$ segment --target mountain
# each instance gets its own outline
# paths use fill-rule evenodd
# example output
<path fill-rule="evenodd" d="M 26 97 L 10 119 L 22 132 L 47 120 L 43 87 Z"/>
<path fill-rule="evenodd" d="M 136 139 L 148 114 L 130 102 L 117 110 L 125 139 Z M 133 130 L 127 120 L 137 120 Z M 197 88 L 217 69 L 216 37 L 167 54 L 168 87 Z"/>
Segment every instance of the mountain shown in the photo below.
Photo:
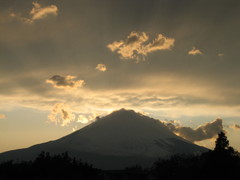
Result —
<path fill-rule="evenodd" d="M 76 157 L 93 164 L 96 167 L 104 169 L 117 169 L 138 164 L 145 166 L 151 166 L 156 159 L 160 157 L 166 157 L 178 153 L 183 153 L 187 154 L 194 153 L 200 153 L 208 150 L 207 149 L 196 145 L 172 133 L 164 124 L 159 121 L 135 112 L 132 110 L 121 109 L 110 114 L 102 118 L 98 118 L 95 122 L 71 134 L 57 140 L 37 145 L 24 149 L 15 150 L 3 153 L 0 154 L 0 161 L 12 159 L 17 160 L 29 160 L 34 158 L 42 151 L 46 151 L 52 154 L 68 151 L 70 155 Z"/>

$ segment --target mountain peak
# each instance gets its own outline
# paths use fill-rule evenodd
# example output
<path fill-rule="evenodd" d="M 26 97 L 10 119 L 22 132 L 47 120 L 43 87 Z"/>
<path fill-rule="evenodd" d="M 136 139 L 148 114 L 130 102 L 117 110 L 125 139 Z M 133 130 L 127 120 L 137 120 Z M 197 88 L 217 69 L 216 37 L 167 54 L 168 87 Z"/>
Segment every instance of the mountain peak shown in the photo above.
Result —
<path fill-rule="evenodd" d="M 113 111 L 113 112 L 108 115 L 111 116 L 134 116 L 141 115 L 141 114 L 134 111 L 135 110 L 122 108 L 121 109 Z"/>
<path fill-rule="evenodd" d="M 133 110 L 129 110 L 122 108 L 122 109 L 115 111 L 104 117 L 98 119 L 93 123 L 73 133 L 54 141 L 33 146 L 24 150 L 19 150 L 1 155 L 6 157 L 9 156 L 18 158 L 24 156 L 31 156 L 39 154 L 42 151 L 47 151 L 53 153 L 59 153 L 67 151 L 75 157 L 79 157 L 101 168 L 122 168 L 133 165 L 137 163 L 144 166 L 151 164 L 156 158 L 169 156 L 178 153 L 193 153 L 206 151 L 206 149 L 187 141 L 171 132 L 163 123 L 158 120 L 149 117 L 136 112 Z"/>
<path fill-rule="evenodd" d="M 129 109 L 121 108 L 121 109 L 113 111 L 113 112 L 106 116 L 107 118 L 107 116 L 112 117 L 134 117 L 141 116 L 143 115 L 131 109 Z"/>
<path fill-rule="evenodd" d="M 168 131 L 165 125 L 159 121 L 144 115 L 140 113 L 135 112 L 134 110 L 130 110 L 122 108 L 118 110 L 114 111 L 108 115 L 97 119 L 91 126 L 95 127 L 97 126 L 102 128 L 106 130 L 107 131 L 111 131 L 114 127 L 115 131 L 119 131 L 123 130 L 128 132 L 129 131 L 137 133 L 138 132 L 142 132 L 146 130 L 146 127 L 150 127 L 154 129 L 154 126 L 160 126 L 165 130 L 163 131 Z"/>

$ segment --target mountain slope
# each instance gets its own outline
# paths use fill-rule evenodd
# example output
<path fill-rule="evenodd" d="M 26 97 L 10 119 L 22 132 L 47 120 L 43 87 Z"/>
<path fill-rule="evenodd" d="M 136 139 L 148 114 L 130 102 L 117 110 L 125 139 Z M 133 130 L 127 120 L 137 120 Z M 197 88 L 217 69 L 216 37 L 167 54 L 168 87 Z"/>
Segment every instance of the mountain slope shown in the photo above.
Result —
<path fill-rule="evenodd" d="M 73 156 L 79 157 L 87 161 L 100 168 L 111 169 L 122 168 L 133 165 L 137 163 L 146 166 L 151 165 L 151 163 L 159 157 L 166 157 L 178 153 L 197 153 L 206 151 L 208 149 L 195 145 L 172 133 L 164 124 L 159 121 L 140 114 L 130 110 L 121 109 L 110 114 L 110 115 L 100 118 L 93 123 L 71 134 L 57 140 L 33 146 L 29 148 L 7 152 L 0 154 L 0 159 L 30 159 L 34 157 L 42 151 L 48 151 L 52 153 L 59 153 L 67 151 Z"/>

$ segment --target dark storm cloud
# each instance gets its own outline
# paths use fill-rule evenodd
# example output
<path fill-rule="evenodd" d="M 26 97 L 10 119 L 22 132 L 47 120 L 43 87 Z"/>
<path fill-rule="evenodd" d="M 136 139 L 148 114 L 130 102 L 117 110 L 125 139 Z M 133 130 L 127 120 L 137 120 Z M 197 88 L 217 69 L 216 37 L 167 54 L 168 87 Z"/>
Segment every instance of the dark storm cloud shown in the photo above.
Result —
<path fill-rule="evenodd" d="M 55 75 L 53 76 L 47 80 L 46 79 L 46 83 L 50 83 L 51 84 L 55 87 L 57 88 L 68 89 L 75 89 L 79 87 L 82 87 L 84 84 L 85 83 L 84 80 L 75 80 L 77 81 L 73 80 L 77 77 L 69 75 L 65 76 Z"/>
<path fill-rule="evenodd" d="M 223 128 L 222 119 L 216 119 L 216 120 L 210 123 L 207 123 L 198 127 L 199 128 L 194 129 L 190 127 L 182 127 L 179 125 L 175 125 L 172 123 L 165 123 L 165 124 L 170 130 L 184 138 L 192 142 L 206 140 L 206 139 L 210 139 L 216 136 L 219 132 L 223 130 Z"/>

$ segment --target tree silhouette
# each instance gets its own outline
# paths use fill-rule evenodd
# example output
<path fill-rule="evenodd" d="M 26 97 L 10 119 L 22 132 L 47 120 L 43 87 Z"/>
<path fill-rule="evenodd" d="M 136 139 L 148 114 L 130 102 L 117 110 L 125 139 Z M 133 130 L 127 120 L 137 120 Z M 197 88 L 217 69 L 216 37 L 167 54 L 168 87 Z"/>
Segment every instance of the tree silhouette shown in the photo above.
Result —
<path fill-rule="evenodd" d="M 151 172 L 154 180 L 158 180 L 165 179 L 163 180 L 174 179 L 186 179 L 184 180 L 192 179 L 199 180 L 206 179 L 204 180 L 221 179 L 239 179 L 240 160 L 240 156 L 238 152 L 233 149 L 229 144 L 227 137 L 224 132 L 220 132 L 216 140 L 216 146 L 214 150 L 210 150 L 207 152 L 197 155 L 187 156 L 182 154 L 173 156 L 168 159 L 160 159 L 155 162 L 152 167 Z"/>
<path fill-rule="evenodd" d="M 215 146 L 214 151 L 219 152 L 223 152 L 229 149 L 229 142 L 227 138 L 227 137 L 223 131 L 222 130 L 219 134 L 218 132 L 218 137 L 215 142 Z"/>
<path fill-rule="evenodd" d="M 224 153 L 229 155 L 231 156 L 235 155 L 239 155 L 239 154 L 233 147 L 229 146 L 229 139 L 228 141 L 227 137 L 223 131 L 221 131 L 218 135 L 218 137 L 215 142 L 215 145 L 214 152 L 220 154 L 218 153 L 222 154 Z"/>
<path fill-rule="evenodd" d="M 0 163 L 0 179 L 3 180 L 22 179 L 26 180 L 41 179 L 49 179 L 66 180 L 64 179 L 73 180 L 82 180 L 101 179 L 101 170 L 94 168 L 89 163 L 84 163 L 80 160 L 73 159 L 69 156 L 67 152 L 60 154 L 50 155 L 50 153 L 42 151 L 33 161 L 29 161 L 17 163 L 13 163 L 13 161 L 9 161 L 4 163 Z"/>

